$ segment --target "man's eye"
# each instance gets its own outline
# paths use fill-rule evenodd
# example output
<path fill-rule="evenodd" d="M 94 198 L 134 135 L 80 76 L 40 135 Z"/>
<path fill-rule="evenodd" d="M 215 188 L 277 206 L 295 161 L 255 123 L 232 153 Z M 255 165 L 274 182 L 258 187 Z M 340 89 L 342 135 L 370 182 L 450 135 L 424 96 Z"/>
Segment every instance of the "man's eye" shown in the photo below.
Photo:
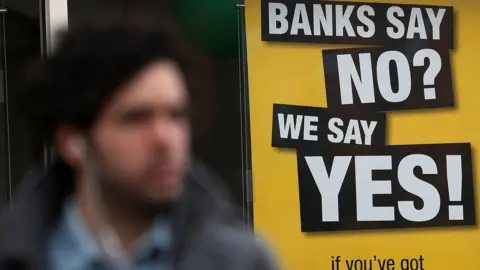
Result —
<path fill-rule="evenodd" d="M 178 119 L 185 119 L 189 118 L 189 111 L 187 109 L 179 108 L 178 109 L 172 110 L 172 112 L 171 114 L 173 118 Z"/>
<path fill-rule="evenodd" d="M 130 123 L 135 122 L 140 122 L 145 120 L 148 119 L 149 115 L 149 112 L 147 111 L 142 110 L 139 110 L 135 111 L 131 111 L 124 114 L 122 118 L 122 121 Z"/>

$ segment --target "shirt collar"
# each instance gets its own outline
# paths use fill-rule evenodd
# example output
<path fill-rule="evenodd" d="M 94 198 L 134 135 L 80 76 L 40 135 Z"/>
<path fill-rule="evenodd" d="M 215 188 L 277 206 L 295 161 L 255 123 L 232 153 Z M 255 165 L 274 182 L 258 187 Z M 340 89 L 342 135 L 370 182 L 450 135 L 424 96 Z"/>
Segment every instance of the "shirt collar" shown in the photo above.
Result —
<path fill-rule="evenodd" d="M 90 266 L 90 264 L 96 261 L 104 261 L 100 250 L 92 235 L 86 229 L 74 198 L 70 198 L 64 205 L 63 216 L 63 223 L 61 227 L 62 233 L 69 236 L 64 239 L 67 249 L 70 249 L 74 256 L 70 256 L 71 259 L 69 263 L 72 267 L 71 269 L 83 269 Z M 132 263 L 140 262 L 152 259 L 159 253 L 168 249 L 172 237 L 170 224 L 165 216 L 157 216 L 149 230 L 139 239 L 137 251 L 134 255 Z"/>

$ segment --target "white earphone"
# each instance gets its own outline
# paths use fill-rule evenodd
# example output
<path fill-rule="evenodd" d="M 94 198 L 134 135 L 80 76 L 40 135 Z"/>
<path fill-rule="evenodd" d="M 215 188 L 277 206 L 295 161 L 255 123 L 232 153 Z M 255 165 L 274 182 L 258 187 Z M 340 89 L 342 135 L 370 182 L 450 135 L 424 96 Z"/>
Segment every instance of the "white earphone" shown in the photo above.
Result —
<path fill-rule="evenodd" d="M 68 145 L 69 149 L 78 159 L 82 160 L 85 158 L 86 150 L 86 143 L 84 138 L 80 135 L 73 135 L 69 140 Z"/>

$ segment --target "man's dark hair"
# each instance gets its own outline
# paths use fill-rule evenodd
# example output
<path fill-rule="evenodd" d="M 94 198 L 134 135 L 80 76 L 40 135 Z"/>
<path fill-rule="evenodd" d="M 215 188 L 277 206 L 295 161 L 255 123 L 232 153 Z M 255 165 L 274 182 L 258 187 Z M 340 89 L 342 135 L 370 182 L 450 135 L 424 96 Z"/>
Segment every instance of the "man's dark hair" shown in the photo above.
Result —
<path fill-rule="evenodd" d="M 136 16 L 130 18 L 105 16 L 98 20 L 85 21 L 72 27 L 64 33 L 61 41 L 52 55 L 36 64 L 33 68 L 29 69 L 25 82 L 24 90 L 18 103 L 20 111 L 25 117 L 36 140 L 52 143 L 55 129 L 58 125 L 69 124 L 84 130 L 88 130 L 102 107 L 121 85 L 127 81 L 141 69 L 153 61 L 167 59 L 176 62 L 188 78 L 190 62 L 189 51 L 178 34 L 172 31 L 166 24 L 156 20 L 150 20 Z"/>

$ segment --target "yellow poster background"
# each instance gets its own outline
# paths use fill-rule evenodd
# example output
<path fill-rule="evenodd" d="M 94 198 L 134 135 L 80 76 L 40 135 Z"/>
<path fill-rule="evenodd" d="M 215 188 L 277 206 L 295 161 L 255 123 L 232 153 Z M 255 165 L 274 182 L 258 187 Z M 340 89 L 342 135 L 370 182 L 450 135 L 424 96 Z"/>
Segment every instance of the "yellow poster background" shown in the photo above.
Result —
<path fill-rule="evenodd" d="M 286 269 L 299 270 L 331 270 L 331 257 L 339 255 L 344 259 L 392 258 L 397 261 L 395 269 L 401 269 L 398 262 L 404 258 L 417 258 L 422 255 L 424 259 L 424 270 L 480 270 L 480 230 L 473 228 L 439 228 L 367 231 L 336 232 L 308 235 L 301 233 L 296 158 L 295 152 L 271 148 L 272 103 L 327 107 L 321 50 L 329 48 L 349 48 L 355 46 L 343 45 L 269 43 L 261 41 L 261 17 L 260 0 L 246 0 L 245 9 L 248 67 L 252 165 L 254 196 L 254 221 L 256 230 L 267 237 Z M 427 110 L 416 110 L 405 112 L 391 112 L 387 114 L 388 144 L 415 144 L 471 142 L 473 151 L 473 161 L 474 179 L 479 180 L 478 169 L 480 160 L 475 156 L 475 147 L 480 145 L 480 115 L 480 0 L 400 0 L 392 1 L 361 1 L 390 3 L 446 5 L 454 6 L 456 48 L 452 52 L 452 75 L 455 94 L 456 108 Z M 476 195 L 478 198 L 480 184 L 476 184 Z M 477 202 L 477 216 L 480 208 Z"/>

